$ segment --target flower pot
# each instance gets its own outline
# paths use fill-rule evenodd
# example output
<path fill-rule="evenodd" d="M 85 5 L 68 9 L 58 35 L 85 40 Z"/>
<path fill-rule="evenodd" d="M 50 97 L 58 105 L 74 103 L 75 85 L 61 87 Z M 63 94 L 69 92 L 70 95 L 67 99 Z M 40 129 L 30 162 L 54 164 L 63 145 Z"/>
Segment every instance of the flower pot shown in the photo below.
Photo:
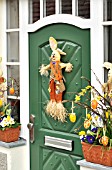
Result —
<path fill-rule="evenodd" d="M 6 128 L 4 131 L 0 130 L 0 141 L 7 142 L 7 143 L 17 141 L 19 137 L 20 133 L 20 127 L 15 127 L 17 128 Z"/>
<path fill-rule="evenodd" d="M 92 162 L 97 164 L 101 164 L 107 166 L 112 166 L 112 149 L 108 150 L 110 149 L 108 147 L 104 147 L 99 145 L 94 145 L 83 142 L 82 143 L 82 147 L 84 158 L 87 160 L 85 161 Z"/>

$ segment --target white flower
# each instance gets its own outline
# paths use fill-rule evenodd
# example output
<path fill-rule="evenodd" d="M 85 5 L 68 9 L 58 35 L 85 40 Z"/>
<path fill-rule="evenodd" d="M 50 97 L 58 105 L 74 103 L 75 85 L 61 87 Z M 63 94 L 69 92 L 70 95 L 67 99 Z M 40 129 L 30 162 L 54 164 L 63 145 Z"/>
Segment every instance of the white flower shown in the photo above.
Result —
<path fill-rule="evenodd" d="M 15 124 L 14 119 L 12 117 L 9 121 L 9 123 L 10 125 Z"/>
<path fill-rule="evenodd" d="M 13 118 L 9 116 L 6 117 L 5 116 L 1 122 L 0 121 L 0 126 L 4 127 L 9 126 L 15 124 L 15 122 Z"/>
<path fill-rule="evenodd" d="M 81 141 L 82 140 L 84 136 L 82 134 L 80 137 Z"/>
<path fill-rule="evenodd" d="M 100 117 L 95 114 L 93 114 L 92 117 L 92 121 L 95 125 L 97 127 L 103 127 L 104 126 L 103 121 L 101 118 L 102 117 Z"/>
<path fill-rule="evenodd" d="M 2 122 L 0 124 L 0 126 L 5 127 L 8 125 L 6 119 L 2 120 Z"/>

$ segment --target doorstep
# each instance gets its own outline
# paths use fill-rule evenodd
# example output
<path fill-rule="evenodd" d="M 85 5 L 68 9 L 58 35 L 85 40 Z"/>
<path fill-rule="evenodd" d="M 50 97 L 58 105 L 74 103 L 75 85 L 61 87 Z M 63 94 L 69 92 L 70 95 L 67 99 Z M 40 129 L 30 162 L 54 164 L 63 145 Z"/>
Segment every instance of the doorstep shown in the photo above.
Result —
<path fill-rule="evenodd" d="M 100 165 L 101 164 L 97 164 L 89 162 L 88 163 L 85 159 L 83 160 L 77 161 L 77 165 L 81 166 L 80 167 L 80 170 L 112 170 L 112 167 Z"/>

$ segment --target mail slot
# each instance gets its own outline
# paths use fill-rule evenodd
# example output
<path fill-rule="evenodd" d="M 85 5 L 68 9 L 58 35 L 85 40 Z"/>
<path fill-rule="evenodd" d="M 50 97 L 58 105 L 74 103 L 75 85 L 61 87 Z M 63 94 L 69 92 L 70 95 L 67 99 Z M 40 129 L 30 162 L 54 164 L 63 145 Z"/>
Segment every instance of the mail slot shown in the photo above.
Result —
<path fill-rule="evenodd" d="M 45 146 L 48 146 L 60 149 L 62 149 L 70 151 L 74 150 L 73 149 L 73 141 L 72 140 L 68 140 L 60 138 L 53 137 L 49 136 L 45 136 Z"/>

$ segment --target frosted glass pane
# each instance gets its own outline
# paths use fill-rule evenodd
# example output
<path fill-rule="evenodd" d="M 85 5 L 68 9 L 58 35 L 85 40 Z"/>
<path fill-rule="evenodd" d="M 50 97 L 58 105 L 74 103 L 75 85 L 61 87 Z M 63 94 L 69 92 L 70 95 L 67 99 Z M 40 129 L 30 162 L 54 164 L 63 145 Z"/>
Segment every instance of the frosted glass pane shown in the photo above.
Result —
<path fill-rule="evenodd" d="M 19 72 L 19 66 L 15 66 L 12 65 L 8 66 L 7 67 L 7 78 L 8 84 L 12 85 L 10 84 L 11 82 L 11 78 L 15 79 L 17 83 L 17 86 L 15 82 L 14 84 L 15 94 L 14 93 L 15 96 L 20 95 L 19 90 L 18 92 L 18 87 L 20 87 L 20 83 Z M 8 91 L 8 95 L 11 95 L 9 93 Z"/>
<path fill-rule="evenodd" d="M 7 29 L 19 28 L 19 0 L 8 0 L 6 1 L 7 5 L 6 3 L 7 7 Z"/>
<path fill-rule="evenodd" d="M 7 50 L 8 48 L 7 53 L 7 61 L 10 62 L 19 62 L 19 33 L 17 32 L 9 32 L 11 33 L 7 33 Z"/>

